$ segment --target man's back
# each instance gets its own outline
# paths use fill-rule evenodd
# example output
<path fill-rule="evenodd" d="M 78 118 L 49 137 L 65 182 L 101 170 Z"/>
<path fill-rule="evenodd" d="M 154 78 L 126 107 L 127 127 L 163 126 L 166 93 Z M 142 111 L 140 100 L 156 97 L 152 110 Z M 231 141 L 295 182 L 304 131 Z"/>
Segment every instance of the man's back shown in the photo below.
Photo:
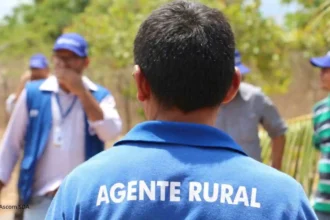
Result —
<path fill-rule="evenodd" d="M 214 127 L 220 104 L 230 102 L 237 92 L 240 82 L 240 74 L 234 67 L 235 40 L 230 26 L 221 12 L 198 3 L 179 0 L 166 4 L 153 12 L 141 25 L 134 42 L 134 52 L 135 68 L 132 74 L 137 88 L 137 98 L 142 104 L 146 119 L 150 121 L 138 125 L 111 149 L 96 156 L 71 173 L 61 186 L 48 212 L 47 219 L 206 219 L 293 219 L 315 219 L 315 215 L 308 205 L 307 199 L 298 183 L 292 179 L 247 157 L 240 147 L 227 135 Z"/>
<path fill-rule="evenodd" d="M 209 126 L 185 123 L 161 122 L 147 122 L 139 125 L 129 132 L 125 138 L 117 143 L 113 148 L 95 157 L 74 171 L 67 179 L 66 184 L 61 187 L 59 194 L 48 214 L 59 219 L 88 219 L 261 219 L 315 219 L 314 214 L 309 212 L 307 199 L 301 186 L 290 177 L 256 161 L 246 156 L 239 146 L 227 135 Z M 75 185 L 82 182 L 86 183 L 82 188 Z"/>

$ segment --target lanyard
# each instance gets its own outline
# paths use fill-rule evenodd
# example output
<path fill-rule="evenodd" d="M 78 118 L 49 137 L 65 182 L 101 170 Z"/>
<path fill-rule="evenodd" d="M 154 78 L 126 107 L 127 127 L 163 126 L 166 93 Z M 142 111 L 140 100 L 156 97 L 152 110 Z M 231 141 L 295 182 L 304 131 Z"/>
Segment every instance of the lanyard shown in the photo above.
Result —
<path fill-rule="evenodd" d="M 64 112 L 64 111 L 60 102 L 58 93 L 55 94 L 57 103 L 58 104 L 61 116 L 61 124 L 62 124 L 64 120 L 69 114 L 72 110 L 75 103 L 77 99 L 77 97 L 75 96 L 71 104 L 68 109 Z"/>

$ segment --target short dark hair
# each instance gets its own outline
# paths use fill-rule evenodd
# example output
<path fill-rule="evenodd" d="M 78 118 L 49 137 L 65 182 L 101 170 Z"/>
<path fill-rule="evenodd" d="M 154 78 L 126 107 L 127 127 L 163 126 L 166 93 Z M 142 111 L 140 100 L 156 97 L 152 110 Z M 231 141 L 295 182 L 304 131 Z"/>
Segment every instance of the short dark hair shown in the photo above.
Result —
<path fill-rule="evenodd" d="M 234 54 L 235 52 L 235 39 L 230 25 L 224 16 L 219 10 L 213 9 L 201 4 L 181 0 L 167 4 L 154 11 L 141 25 L 134 42 L 134 51 L 135 63 L 139 65 L 149 84 L 153 93 L 161 104 L 166 108 L 176 107 L 186 113 L 205 107 L 214 107 L 220 104 L 226 96 L 232 82 L 235 70 Z"/>

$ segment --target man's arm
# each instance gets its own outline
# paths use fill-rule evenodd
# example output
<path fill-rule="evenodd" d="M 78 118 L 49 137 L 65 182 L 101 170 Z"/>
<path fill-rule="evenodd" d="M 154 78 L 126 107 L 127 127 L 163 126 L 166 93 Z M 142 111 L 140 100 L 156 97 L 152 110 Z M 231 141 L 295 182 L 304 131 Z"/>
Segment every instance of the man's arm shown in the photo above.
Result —
<path fill-rule="evenodd" d="M 272 138 L 272 167 L 276 169 L 281 170 L 282 160 L 284 151 L 285 141 L 285 135 L 283 135 L 276 137 Z"/>
<path fill-rule="evenodd" d="M 298 195 L 299 201 L 295 203 L 298 205 L 297 209 L 298 213 L 293 213 L 291 214 L 296 214 L 289 219 L 309 220 L 316 220 L 318 219 L 315 213 L 310 204 L 310 201 L 309 201 L 303 188 L 299 183 L 298 191 Z"/>
<path fill-rule="evenodd" d="M 112 96 L 110 94 L 102 100 L 100 104 L 94 98 L 91 93 L 85 86 L 83 82 L 82 76 L 69 69 L 63 69 L 59 68 L 61 69 L 56 69 L 56 76 L 60 84 L 77 96 L 82 104 L 89 121 L 90 129 L 91 134 L 96 133 L 100 139 L 105 142 L 113 139 L 119 135 L 121 131 L 122 127 L 122 123 L 120 119 L 119 115 L 115 107 L 115 102 Z"/>
<path fill-rule="evenodd" d="M 99 104 L 95 99 L 91 93 L 87 89 L 83 88 L 82 91 L 77 94 L 78 97 L 83 106 L 85 112 L 87 116 L 89 121 L 93 122 L 102 120 L 104 119 L 104 115 L 102 110 Z"/>
<path fill-rule="evenodd" d="M 312 142 L 313 146 L 318 150 L 320 150 L 321 141 L 321 137 L 320 137 L 318 132 L 317 131 L 316 123 L 315 123 L 314 119 L 316 116 L 314 110 L 313 111 L 312 116 L 313 114 L 312 123 L 313 129 Z"/>
<path fill-rule="evenodd" d="M 104 116 L 103 117 L 103 112 L 98 103 L 89 91 L 85 86 L 83 82 L 82 75 L 78 73 L 71 69 L 65 68 L 64 68 L 62 63 L 62 67 L 57 67 L 55 70 L 55 75 L 61 87 L 64 88 L 72 93 L 78 97 L 83 106 L 84 110 L 86 113 L 89 120 L 90 121 L 96 121 L 103 120 Z"/>
<path fill-rule="evenodd" d="M 269 97 L 265 96 L 262 92 L 259 96 L 260 100 L 260 104 L 262 109 L 261 112 L 261 121 L 260 121 L 263 126 L 268 133 L 272 141 L 272 167 L 273 167 L 280 170 L 281 168 L 285 144 L 285 133 L 287 129 L 287 127 L 284 121 L 280 116 L 276 108 L 273 104 Z"/>
<path fill-rule="evenodd" d="M 120 134 L 122 130 L 122 122 L 118 112 L 116 108 L 116 106 L 114 98 L 112 95 L 108 95 L 100 102 L 99 107 L 100 107 L 103 114 L 103 118 L 102 120 L 94 121 L 89 121 L 90 128 L 90 132 L 93 133 L 95 132 L 98 137 L 105 142 L 108 141 L 112 140 L 120 135 Z"/>
<path fill-rule="evenodd" d="M 16 97 L 15 94 L 10 94 L 6 100 L 6 110 L 8 114 L 12 114 L 13 111 L 15 106 L 15 101 Z"/>
<path fill-rule="evenodd" d="M 99 104 L 92 95 L 86 88 L 85 91 L 79 94 L 78 96 L 82 104 L 88 118 L 90 127 L 90 131 L 93 135 L 94 132 L 104 142 L 112 140 L 117 137 L 120 133 L 122 129 L 122 122 L 119 115 L 117 110 L 115 108 L 115 102 L 113 96 L 111 95 L 106 96 Z"/>
<path fill-rule="evenodd" d="M 26 103 L 26 92 L 24 89 L 16 104 L 12 115 L 9 122 L 6 130 L 3 137 L 0 148 L 0 182 L 4 185 L 8 183 L 12 172 L 19 157 L 23 145 L 24 137 L 28 120 L 28 115 Z M 4 187 L 2 186 L 0 189 Z"/>
<path fill-rule="evenodd" d="M 319 137 L 317 133 L 316 134 L 315 129 L 312 137 L 313 146 L 318 150 L 320 150 L 320 146 L 321 142 Z"/>
<path fill-rule="evenodd" d="M 15 95 L 14 103 L 16 103 L 20 95 L 24 89 L 25 88 L 25 84 L 31 79 L 31 75 L 30 71 L 28 71 L 24 73 L 20 80 L 20 82 L 17 88 Z"/>

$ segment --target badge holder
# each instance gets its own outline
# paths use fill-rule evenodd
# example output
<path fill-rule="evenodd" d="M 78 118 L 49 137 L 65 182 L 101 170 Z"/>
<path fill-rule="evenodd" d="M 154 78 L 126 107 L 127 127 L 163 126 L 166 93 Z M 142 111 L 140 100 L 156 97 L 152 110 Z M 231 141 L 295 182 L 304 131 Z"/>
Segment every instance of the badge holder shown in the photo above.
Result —
<path fill-rule="evenodd" d="M 62 134 L 62 132 L 60 126 L 56 126 L 55 128 L 54 135 L 54 144 L 56 147 L 60 147 L 62 144 L 63 139 Z"/>

